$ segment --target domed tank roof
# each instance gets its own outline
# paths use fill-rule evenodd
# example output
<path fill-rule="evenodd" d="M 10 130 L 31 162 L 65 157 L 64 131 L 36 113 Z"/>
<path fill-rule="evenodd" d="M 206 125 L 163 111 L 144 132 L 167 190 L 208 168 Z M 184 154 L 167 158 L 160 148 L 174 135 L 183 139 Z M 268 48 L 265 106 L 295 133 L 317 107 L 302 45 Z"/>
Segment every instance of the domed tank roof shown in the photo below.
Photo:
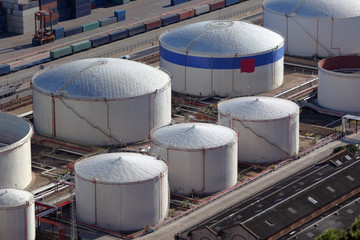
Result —
<path fill-rule="evenodd" d="M 165 34 L 160 37 L 161 46 L 171 50 L 203 56 L 216 55 L 220 56 L 237 54 L 242 56 L 247 55 L 262 53 L 282 46 L 284 42 L 284 38 L 279 34 L 260 26 L 245 22 L 237 21 L 221 21 L 216 20 L 212 21 L 206 21 L 190 24 L 180 28 L 176 29 Z"/>
<path fill-rule="evenodd" d="M 71 62 L 48 69 L 33 78 L 33 87 L 48 94 L 58 95 L 71 98 L 90 99 L 117 99 L 145 95 L 161 89 L 170 84 L 171 79 L 169 75 L 163 71 L 145 64 L 123 59 L 105 58 L 93 58 L 89 59 L 84 59 Z"/>
<path fill-rule="evenodd" d="M 296 0 L 265 0 L 263 4 L 264 8 L 268 10 L 292 16 L 306 17 L 335 18 L 340 18 L 360 16 L 360 0 Z"/>
<path fill-rule="evenodd" d="M 228 144 L 237 140 L 237 133 L 233 130 L 229 128 L 219 125 L 202 123 L 184 123 L 182 124 L 178 124 L 166 126 L 158 129 L 154 131 L 151 135 L 151 141 L 160 145 L 178 149 L 193 149 L 210 148 L 222 146 Z"/>
<path fill-rule="evenodd" d="M 261 121 L 268 120 L 279 119 L 294 115 L 299 113 L 299 106 L 295 103 L 291 101 L 278 98 L 268 97 L 241 97 L 223 101 L 218 104 L 218 110 L 221 114 L 228 115 L 234 118 L 241 120 L 246 120 Z"/>
<path fill-rule="evenodd" d="M 96 182 L 109 183 L 116 183 L 120 184 L 127 183 L 132 183 L 152 179 L 167 171 L 167 164 L 153 157 L 136 153 L 108 153 L 94 156 L 79 162 L 75 166 L 75 172 L 80 177 L 90 181 L 96 180 Z"/>
<path fill-rule="evenodd" d="M 3 207 L 11 207 L 22 206 L 26 204 L 26 202 L 32 202 L 34 198 L 33 194 L 29 192 L 23 190 L 13 189 L 0 189 L 0 208 Z"/>

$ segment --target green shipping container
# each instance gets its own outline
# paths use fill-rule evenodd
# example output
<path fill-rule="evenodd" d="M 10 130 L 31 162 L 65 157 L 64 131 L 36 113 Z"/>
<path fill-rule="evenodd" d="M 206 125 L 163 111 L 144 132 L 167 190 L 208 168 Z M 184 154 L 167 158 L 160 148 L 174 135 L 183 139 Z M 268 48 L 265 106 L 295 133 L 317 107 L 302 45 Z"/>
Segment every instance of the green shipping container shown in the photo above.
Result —
<path fill-rule="evenodd" d="M 129 3 L 131 1 L 129 0 L 112 0 L 112 3 L 118 4 L 122 5 L 123 4 Z"/>
<path fill-rule="evenodd" d="M 86 24 L 80 26 L 82 26 L 82 30 L 83 32 L 95 29 L 100 27 L 100 25 L 98 21 L 96 21 Z"/>
<path fill-rule="evenodd" d="M 91 42 L 87 40 L 73 44 L 70 45 L 73 53 L 79 52 L 85 50 L 90 49 L 91 47 Z"/>
<path fill-rule="evenodd" d="M 53 50 L 50 51 L 50 57 L 51 59 L 55 59 L 60 58 L 64 56 L 69 55 L 72 53 L 72 48 L 69 46 L 65 46 L 67 47 L 64 47 Z"/>

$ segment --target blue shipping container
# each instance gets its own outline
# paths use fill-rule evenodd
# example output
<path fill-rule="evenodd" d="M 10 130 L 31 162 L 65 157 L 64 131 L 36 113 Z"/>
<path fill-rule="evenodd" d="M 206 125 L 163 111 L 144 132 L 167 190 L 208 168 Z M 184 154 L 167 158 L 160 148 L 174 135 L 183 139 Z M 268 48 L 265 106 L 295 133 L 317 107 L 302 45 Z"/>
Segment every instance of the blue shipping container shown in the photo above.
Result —
<path fill-rule="evenodd" d="M 164 26 L 174 23 L 178 21 L 178 14 L 173 14 L 169 15 L 166 16 L 162 17 L 161 16 L 162 24 Z"/>
<path fill-rule="evenodd" d="M 64 21 L 72 19 L 71 8 L 69 7 L 70 8 L 59 9 L 58 12 L 59 15 L 58 16 L 59 21 Z"/>
<path fill-rule="evenodd" d="M 225 5 L 228 6 L 233 4 L 238 3 L 241 1 L 239 0 L 225 0 Z"/>
<path fill-rule="evenodd" d="M 111 17 L 110 17 L 98 20 L 101 28 L 102 27 L 118 22 L 117 21 L 117 17 L 113 16 Z"/>
<path fill-rule="evenodd" d="M 57 40 L 65 37 L 64 33 L 59 33 L 55 35 L 55 39 Z"/>
<path fill-rule="evenodd" d="M 6 65 L 0 65 L 0 75 L 2 75 L 6 74 L 10 72 L 10 65 L 4 64 Z"/>
<path fill-rule="evenodd" d="M 171 0 L 171 6 L 173 6 L 187 2 L 189 1 L 187 0 Z"/>
<path fill-rule="evenodd" d="M 128 28 L 128 35 L 131 36 L 141 33 L 145 31 L 145 25 L 143 24 L 139 24 Z"/>
<path fill-rule="evenodd" d="M 53 29 L 53 33 L 54 35 L 64 33 L 64 28 L 62 27 L 54 27 Z"/>
<path fill-rule="evenodd" d="M 108 35 L 103 35 L 93 38 L 90 39 L 91 43 L 91 45 L 93 48 L 96 47 L 106 44 L 110 42 L 110 36 Z"/>
<path fill-rule="evenodd" d="M 72 6 L 77 7 L 84 5 L 91 5 L 91 0 L 73 0 L 71 1 L 72 5 Z"/>
<path fill-rule="evenodd" d="M 82 33 L 82 26 L 77 26 L 79 27 L 75 27 L 64 30 L 64 33 L 65 37 L 66 37 L 80 33 Z"/>
<path fill-rule="evenodd" d="M 83 11 L 78 12 L 80 11 L 73 11 L 72 13 L 72 17 L 76 19 L 77 18 L 78 18 L 92 14 L 91 13 L 91 7 L 90 9 Z"/>
<path fill-rule="evenodd" d="M 110 41 L 112 42 L 123 39 L 128 37 L 128 30 L 118 30 L 120 31 L 116 31 L 108 34 L 110 37 Z"/>
<path fill-rule="evenodd" d="M 122 21 L 126 19 L 126 11 L 124 10 L 118 10 L 114 11 L 114 16 L 118 18 L 117 19 L 118 21 Z"/>

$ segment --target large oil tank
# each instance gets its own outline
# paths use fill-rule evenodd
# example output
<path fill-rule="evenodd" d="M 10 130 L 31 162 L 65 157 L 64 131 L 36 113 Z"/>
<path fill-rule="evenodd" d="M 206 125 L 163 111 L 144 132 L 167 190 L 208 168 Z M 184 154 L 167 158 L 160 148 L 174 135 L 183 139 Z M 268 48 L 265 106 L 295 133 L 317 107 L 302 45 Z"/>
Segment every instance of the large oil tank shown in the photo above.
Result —
<path fill-rule="evenodd" d="M 134 231 L 144 228 L 146 225 L 153 226 L 164 220 L 167 215 L 169 207 L 168 169 L 166 163 L 149 156 L 136 153 L 109 153 L 97 155 L 83 160 L 75 164 L 76 205 L 77 219 L 82 222 L 89 224 L 116 231 Z"/>
<path fill-rule="evenodd" d="M 349 113 L 360 113 L 360 97 L 359 93 L 360 85 L 360 56 L 339 56 L 337 57 L 328 58 L 321 60 L 318 64 L 319 73 L 318 76 L 318 103 L 323 107 L 332 110 Z"/>
<path fill-rule="evenodd" d="M 0 239 L 7 240 L 35 240 L 35 207 L 34 196 L 29 192 L 22 190 L 7 188 L 9 189 L 0 189 Z"/>
<path fill-rule="evenodd" d="M 170 72 L 173 76 L 172 89 L 177 92 L 206 96 L 210 95 L 229 96 L 240 96 L 253 95 L 271 90 L 280 86 L 283 82 L 283 75 L 284 69 L 283 60 L 284 50 L 283 52 L 284 39 L 280 34 L 254 24 L 238 21 L 221 21 L 216 20 L 201 22 L 190 24 L 168 32 L 164 34 L 160 37 L 160 66 Z"/>
<path fill-rule="evenodd" d="M 187 195 L 193 193 L 202 194 L 209 194 L 220 191 L 235 185 L 237 181 L 237 136 L 236 132 L 229 128 L 219 125 L 203 123 L 185 123 L 166 126 L 152 131 L 150 135 L 151 151 L 153 155 L 165 160 L 169 166 L 169 182 L 171 192 Z"/>
<path fill-rule="evenodd" d="M 171 78 L 166 72 L 144 64 L 128 60 L 109 58 L 94 58 L 74 61 L 48 69 L 34 76 L 32 81 L 33 97 L 34 125 L 37 133 L 81 144 L 102 145 L 120 145 L 139 141 L 147 139 L 149 133 L 152 128 L 169 124 L 171 120 Z"/>
<path fill-rule="evenodd" d="M 259 164 L 268 163 L 285 159 L 297 154 L 299 150 L 299 106 L 295 103 L 291 101 L 277 98 L 267 97 L 241 97 L 219 102 L 218 107 L 218 123 L 231 128 L 238 132 L 239 136 L 238 144 L 239 148 L 238 161 L 243 162 L 254 163 Z"/>
<path fill-rule="evenodd" d="M 15 188 L 24 189 L 29 185 L 32 179 L 31 166 L 31 138 L 33 134 L 33 129 L 30 123 L 19 117 L 6 113 L 0 112 L 0 188 Z"/>
<path fill-rule="evenodd" d="M 285 41 L 285 54 L 308 57 L 315 57 L 313 56 L 326 57 L 360 53 L 360 32 L 358 28 L 360 24 L 360 0 L 265 0 L 263 4 L 263 16 L 264 27 L 277 31 L 283 34 Z"/>

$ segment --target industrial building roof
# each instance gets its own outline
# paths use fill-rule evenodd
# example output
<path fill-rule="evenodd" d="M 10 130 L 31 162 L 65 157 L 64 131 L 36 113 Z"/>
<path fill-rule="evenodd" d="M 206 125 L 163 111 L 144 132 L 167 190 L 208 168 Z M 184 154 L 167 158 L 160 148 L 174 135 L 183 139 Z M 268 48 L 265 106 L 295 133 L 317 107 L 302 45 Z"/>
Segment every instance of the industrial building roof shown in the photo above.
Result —
<path fill-rule="evenodd" d="M 219 113 L 225 115 L 229 115 L 233 118 L 236 118 L 240 120 L 260 121 L 284 118 L 291 116 L 295 114 L 299 114 L 299 106 L 295 103 L 291 101 L 278 98 L 268 97 L 241 97 L 228 100 L 221 101 L 218 105 L 218 109 Z"/>
<path fill-rule="evenodd" d="M 34 197 L 32 193 L 23 190 L 13 189 L 0 189 L 0 208 L 5 207 L 11 207 L 22 206 L 26 204 L 26 202 L 30 202 L 33 201 Z"/>
<path fill-rule="evenodd" d="M 316 165 L 288 179 L 261 193 L 255 197 L 235 206 L 227 211 L 194 228 L 194 230 L 206 227 L 210 229 L 217 234 L 221 232 L 224 228 L 237 224 L 241 224 L 260 238 L 264 239 L 313 212 L 352 190 L 359 187 L 360 165 L 360 161 L 354 159 L 352 155 L 345 151 L 339 155 L 335 155 L 330 159 L 335 163 L 339 157 L 343 161 L 337 165 L 329 164 Z"/>
<path fill-rule="evenodd" d="M 163 89 L 170 84 L 171 80 L 169 75 L 163 71 L 145 64 L 123 59 L 105 58 L 94 58 L 90 59 L 86 59 L 70 62 L 47 70 L 34 77 L 32 82 L 34 88 L 49 94 L 71 98 L 90 99 L 117 99 L 145 95 Z"/>
<path fill-rule="evenodd" d="M 210 148 L 222 146 L 233 143 L 237 141 L 237 133 L 233 130 L 229 128 L 222 126 L 213 124 L 201 123 L 184 123 L 182 124 L 178 124 L 166 126 L 158 129 L 151 134 L 151 141 L 162 146 L 179 149 L 195 149 Z"/>
<path fill-rule="evenodd" d="M 278 203 L 247 220 L 243 224 L 255 233 L 261 238 L 265 238 L 273 234 L 286 227 L 291 223 L 295 222 L 334 200 L 338 198 L 359 186 L 360 167 L 360 163 L 357 161 L 344 167 L 339 171 L 329 175 L 321 176 L 309 186 L 295 193 L 289 198 L 282 199 L 279 197 Z"/>
<path fill-rule="evenodd" d="M 358 195 L 354 198 L 349 200 L 335 207 L 330 211 L 325 214 L 322 214 L 321 218 L 317 218 L 299 229 L 293 231 L 280 239 L 288 239 L 290 237 L 303 240 L 312 240 L 316 237 L 320 235 L 325 231 L 330 228 L 344 229 L 345 231 L 353 223 L 356 217 L 360 216 L 360 209 L 359 204 L 360 198 L 360 194 L 356 194 Z"/>
<path fill-rule="evenodd" d="M 161 36 L 160 39 L 161 46 L 180 52 L 187 52 L 192 55 L 207 56 L 211 55 L 218 56 L 232 56 L 236 55 L 241 56 L 251 55 L 261 53 L 280 48 L 284 43 L 284 39 L 281 35 L 263 27 L 246 22 L 236 21 L 221 21 L 216 20 L 212 21 L 206 21 L 190 24 L 167 33 Z"/>
<path fill-rule="evenodd" d="M 290 16 L 307 17 L 312 17 L 329 18 L 333 17 L 336 18 L 340 18 L 360 16 L 360 1 L 356 0 L 345 0 L 347 1 L 339 0 L 266 0 L 263 4 L 264 8 L 268 10 L 277 12 L 282 14 L 286 14 Z"/>
<path fill-rule="evenodd" d="M 136 153 L 123 153 L 110 153 L 97 155 L 78 162 L 75 166 L 76 175 L 84 179 L 91 181 L 95 180 L 96 182 L 103 183 L 114 183 L 118 184 L 138 182 L 152 179 L 160 176 L 160 174 L 167 171 L 167 164 L 153 157 Z"/>

